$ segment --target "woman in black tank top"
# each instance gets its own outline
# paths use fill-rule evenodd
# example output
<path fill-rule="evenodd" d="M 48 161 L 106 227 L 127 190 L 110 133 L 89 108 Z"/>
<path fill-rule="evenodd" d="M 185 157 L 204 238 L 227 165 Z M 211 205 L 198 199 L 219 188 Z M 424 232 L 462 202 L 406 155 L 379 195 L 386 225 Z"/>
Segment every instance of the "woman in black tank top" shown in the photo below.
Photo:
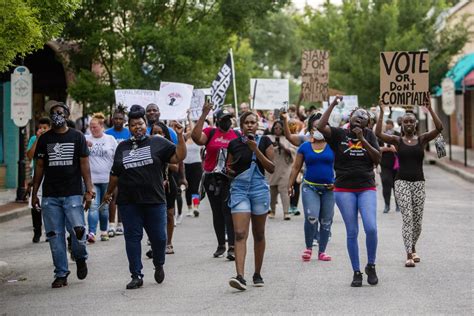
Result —
<path fill-rule="evenodd" d="M 425 181 L 423 171 L 424 148 L 426 144 L 437 137 L 444 128 L 439 118 L 431 107 L 430 96 L 425 100 L 424 105 L 431 115 L 435 125 L 435 129 L 418 136 L 416 130 L 417 120 L 415 114 L 411 112 L 407 112 L 403 117 L 402 122 L 402 136 L 389 135 L 382 132 L 382 124 L 384 113 L 384 109 L 380 105 L 380 113 L 377 124 L 375 133 L 378 138 L 387 143 L 394 145 L 397 149 L 399 161 L 399 169 L 395 183 L 395 195 L 402 214 L 403 221 L 402 228 L 402 234 L 407 255 L 405 267 L 415 267 L 415 263 L 420 262 L 420 258 L 416 253 L 415 247 L 421 233 L 422 221 L 425 197 Z"/>

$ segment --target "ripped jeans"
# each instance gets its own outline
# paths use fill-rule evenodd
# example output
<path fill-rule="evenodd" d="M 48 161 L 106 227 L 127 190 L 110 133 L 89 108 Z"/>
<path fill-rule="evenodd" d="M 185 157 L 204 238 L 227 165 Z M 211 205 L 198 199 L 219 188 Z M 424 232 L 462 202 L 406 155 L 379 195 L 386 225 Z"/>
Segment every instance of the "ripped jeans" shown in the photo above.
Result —
<path fill-rule="evenodd" d="M 60 277 L 64 277 L 69 274 L 67 253 L 65 236 L 66 226 L 71 236 L 72 244 L 72 253 L 76 261 L 82 259 L 87 259 L 85 220 L 81 194 L 67 197 L 43 197 L 41 205 L 44 225 L 46 233 L 49 243 L 55 268 L 55 278 Z"/>
<path fill-rule="evenodd" d="M 333 190 L 328 190 L 327 188 L 314 186 L 303 182 L 302 191 L 302 198 L 305 220 L 304 225 L 304 229 L 306 248 L 312 249 L 313 241 L 317 227 L 318 220 L 320 224 L 319 252 L 325 252 L 329 237 L 334 214 L 334 208 L 335 202 Z"/>

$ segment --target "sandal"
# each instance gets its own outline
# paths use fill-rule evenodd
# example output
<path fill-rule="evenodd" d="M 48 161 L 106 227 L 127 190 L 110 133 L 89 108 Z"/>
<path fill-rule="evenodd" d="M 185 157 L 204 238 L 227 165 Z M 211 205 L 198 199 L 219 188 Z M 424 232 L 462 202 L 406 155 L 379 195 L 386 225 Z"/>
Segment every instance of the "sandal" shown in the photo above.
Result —
<path fill-rule="evenodd" d="M 405 265 L 405 267 L 415 267 L 415 263 L 413 259 L 407 259 Z"/>
<path fill-rule="evenodd" d="M 167 245 L 166 248 L 166 254 L 173 254 L 175 253 L 172 245 Z"/>
<path fill-rule="evenodd" d="M 415 263 L 419 263 L 421 260 L 421 259 L 416 253 L 412 253 L 412 258 Z"/>
<path fill-rule="evenodd" d="M 312 254 L 312 249 L 305 249 L 302 255 L 302 257 L 303 261 L 307 262 L 311 260 Z"/>
<path fill-rule="evenodd" d="M 332 259 L 332 257 L 323 252 L 321 252 L 320 254 L 319 252 L 318 259 L 318 260 L 323 261 L 331 261 Z"/>

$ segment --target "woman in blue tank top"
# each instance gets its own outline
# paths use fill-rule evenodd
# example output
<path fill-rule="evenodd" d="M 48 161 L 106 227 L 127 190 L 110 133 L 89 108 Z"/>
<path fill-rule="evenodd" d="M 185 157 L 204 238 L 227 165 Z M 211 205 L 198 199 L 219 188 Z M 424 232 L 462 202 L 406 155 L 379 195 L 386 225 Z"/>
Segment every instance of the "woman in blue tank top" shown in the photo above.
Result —
<path fill-rule="evenodd" d="M 296 159 L 293 165 L 289 181 L 289 196 L 293 195 L 293 184 L 304 162 L 306 166 L 302 189 L 302 198 L 305 218 L 304 227 L 305 241 L 306 247 L 302 255 L 303 261 L 310 261 L 312 256 L 313 239 L 319 220 L 320 226 L 320 233 L 318 259 L 324 261 L 330 261 L 331 257 L 325 253 L 327 246 L 334 213 L 334 205 L 335 203 L 333 191 L 334 175 L 333 167 L 334 163 L 334 152 L 327 144 L 323 136 L 316 128 L 317 122 L 321 118 L 321 114 L 319 113 L 311 116 L 308 120 L 308 131 L 310 135 L 310 139 L 302 144 L 298 150 Z"/>

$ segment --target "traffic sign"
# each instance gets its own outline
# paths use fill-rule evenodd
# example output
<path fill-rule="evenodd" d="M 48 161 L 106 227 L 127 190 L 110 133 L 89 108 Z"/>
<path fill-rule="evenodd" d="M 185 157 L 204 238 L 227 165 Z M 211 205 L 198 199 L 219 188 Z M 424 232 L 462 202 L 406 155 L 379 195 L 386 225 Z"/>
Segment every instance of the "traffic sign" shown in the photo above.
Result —
<path fill-rule="evenodd" d="M 32 75 L 26 66 L 20 66 L 15 69 L 11 75 L 11 118 L 14 122 L 16 126 L 23 127 L 27 125 L 32 116 Z"/>
<path fill-rule="evenodd" d="M 442 105 L 443 111 L 448 115 L 452 115 L 455 110 L 455 86 L 454 81 L 450 78 L 448 77 L 443 79 L 441 86 L 442 86 Z"/>

